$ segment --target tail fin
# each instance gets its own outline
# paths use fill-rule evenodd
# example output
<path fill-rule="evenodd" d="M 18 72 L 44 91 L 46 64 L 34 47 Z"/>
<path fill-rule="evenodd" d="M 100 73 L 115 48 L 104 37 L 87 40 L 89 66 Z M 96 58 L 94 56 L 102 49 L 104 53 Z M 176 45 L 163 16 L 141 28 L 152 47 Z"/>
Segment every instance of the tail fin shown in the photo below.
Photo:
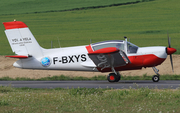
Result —
<path fill-rule="evenodd" d="M 26 24 L 20 21 L 15 21 L 11 22 L 5 22 L 3 23 L 5 27 L 6 30 L 5 31 L 6 37 L 7 35 L 8 40 L 13 52 L 15 52 L 15 54 L 19 55 L 23 55 L 37 57 L 42 56 L 43 54 L 42 50 L 40 46 L 31 32 Z"/>

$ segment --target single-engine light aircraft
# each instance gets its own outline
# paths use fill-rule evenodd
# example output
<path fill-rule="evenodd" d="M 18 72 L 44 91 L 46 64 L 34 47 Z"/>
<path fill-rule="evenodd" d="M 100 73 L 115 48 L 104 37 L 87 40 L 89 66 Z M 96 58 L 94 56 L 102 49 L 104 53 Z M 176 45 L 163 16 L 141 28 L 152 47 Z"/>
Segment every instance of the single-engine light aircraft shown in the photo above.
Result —
<path fill-rule="evenodd" d="M 31 69 L 54 70 L 61 70 L 80 71 L 84 71 L 107 72 L 112 72 L 107 77 L 108 82 L 118 82 L 121 77 L 118 71 L 131 70 L 140 69 L 148 67 L 152 67 L 156 75 L 153 76 L 152 79 L 154 82 L 158 82 L 160 74 L 157 72 L 160 71 L 154 67 L 160 65 L 167 57 L 167 55 L 170 55 L 170 58 L 172 69 L 173 70 L 172 54 L 177 51 L 175 50 L 177 49 L 171 48 L 169 35 L 168 40 L 169 47 L 160 46 L 146 47 L 139 47 L 127 41 L 127 39 L 125 36 L 125 40 L 115 40 L 105 41 L 83 46 L 67 47 L 61 48 L 45 49 L 40 46 L 26 24 L 20 21 L 15 20 L 11 22 L 4 22 L 5 32 L 12 50 L 16 55 L 7 56 L 5 57 L 18 58 L 20 59 L 14 63 L 13 66 L 24 69 Z"/>

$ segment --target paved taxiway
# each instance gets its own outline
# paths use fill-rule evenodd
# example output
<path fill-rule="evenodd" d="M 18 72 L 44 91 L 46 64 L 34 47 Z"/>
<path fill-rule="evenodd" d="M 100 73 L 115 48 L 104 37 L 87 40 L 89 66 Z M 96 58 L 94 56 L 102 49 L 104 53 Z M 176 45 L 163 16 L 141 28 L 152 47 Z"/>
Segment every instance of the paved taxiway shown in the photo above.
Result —
<path fill-rule="evenodd" d="M 141 87 L 156 88 L 161 89 L 168 88 L 173 89 L 180 88 L 180 80 L 160 80 L 160 81 L 156 83 L 157 82 L 153 82 L 150 80 L 122 80 L 116 83 L 110 83 L 107 81 L 0 81 L 0 85 L 2 86 L 6 86 L 21 87 L 38 88 L 59 88 L 57 87 L 64 88 L 85 88 L 83 87 L 90 88 L 112 88 L 116 89 L 135 88 L 143 88 Z"/>

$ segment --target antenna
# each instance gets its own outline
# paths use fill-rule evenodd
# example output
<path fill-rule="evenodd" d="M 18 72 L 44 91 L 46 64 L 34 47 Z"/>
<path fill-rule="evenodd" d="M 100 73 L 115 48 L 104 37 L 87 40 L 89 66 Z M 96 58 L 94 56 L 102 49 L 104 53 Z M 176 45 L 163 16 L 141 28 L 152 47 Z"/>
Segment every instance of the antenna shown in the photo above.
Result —
<path fill-rule="evenodd" d="M 51 41 L 51 48 L 53 48 L 53 41 Z"/>

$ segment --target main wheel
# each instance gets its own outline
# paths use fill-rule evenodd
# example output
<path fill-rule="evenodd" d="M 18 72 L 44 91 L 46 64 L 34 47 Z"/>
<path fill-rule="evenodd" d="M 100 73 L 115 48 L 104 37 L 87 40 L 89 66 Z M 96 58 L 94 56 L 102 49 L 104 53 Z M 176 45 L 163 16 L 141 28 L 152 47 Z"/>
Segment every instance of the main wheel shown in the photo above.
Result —
<path fill-rule="evenodd" d="M 119 82 L 120 78 L 121 80 L 121 76 L 118 72 L 117 74 L 117 78 L 116 82 Z"/>
<path fill-rule="evenodd" d="M 159 76 L 158 75 L 154 75 L 152 78 L 153 82 L 158 82 L 159 80 Z"/>
<path fill-rule="evenodd" d="M 111 82 L 118 82 L 120 80 L 120 76 L 119 76 L 114 73 L 110 73 L 107 77 L 108 81 Z"/>

